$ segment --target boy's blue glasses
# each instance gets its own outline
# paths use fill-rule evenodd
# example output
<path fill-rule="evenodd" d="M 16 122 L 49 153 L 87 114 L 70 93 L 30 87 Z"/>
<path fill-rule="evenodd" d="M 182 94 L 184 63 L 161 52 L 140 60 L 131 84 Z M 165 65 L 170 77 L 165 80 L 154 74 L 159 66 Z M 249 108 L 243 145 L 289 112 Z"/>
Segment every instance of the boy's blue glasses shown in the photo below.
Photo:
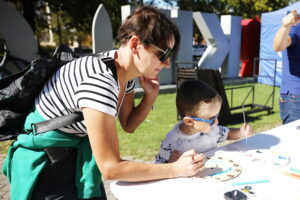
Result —
<path fill-rule="evenodd" d="M 211 127 L 212 127 L 216 120 L 217 120 L 218 116 L 218 113 L 217 115 L 211 118 L 210 120 L 197 117 L 189 117 L 197 121 L 201 121 L 204 122 L 209 123 Z"/>

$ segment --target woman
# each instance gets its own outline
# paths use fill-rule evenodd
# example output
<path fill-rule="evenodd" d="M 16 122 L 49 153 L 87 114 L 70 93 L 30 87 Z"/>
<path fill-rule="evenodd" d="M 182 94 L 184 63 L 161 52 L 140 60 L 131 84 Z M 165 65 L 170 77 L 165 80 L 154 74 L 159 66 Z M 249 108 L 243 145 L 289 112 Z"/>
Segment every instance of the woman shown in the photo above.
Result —
<path fill-rule="evenodd" d="M 185 152 L 177 162 L 165 164 L 148 164 L 130 161 L 122 160 L 120 156 L 116 128 L 116 117 L 118 116 L 123 129 L 128 132 L 133 132 L 144 120 L 150 111 L 159 92 L 159 82 L 157 75 L 162 69 L 170 67 L 170 56 L 178 50 L 180 35 L 175 25 L 165 16 L 153 7 L 140 7 L 127 18 L 118 31 L 118 38 L 120 42 L 119 50 L 102 53 L 102 59 L 92 56 L 84 57 L 71 62 L 59 69 L 48 82 L 41 93 L 36 99 L 36 110 L 29 115 L 26 120 L 25 128 L 34 122 L 59 116 L 79 110 L 83 113 L 84 121 L 54 131 L 35 136 L 30 135 L 29 143 L 33 143 L 30 150 L 26 149 L 19 153 L 20 146 L 29 146 L 24 144 L 16 145 L 27 139 L 18 140 L 9 153 L 4 173 L 12 180 L 18 175 L 12 176 L 14 170 L 11 163 L 19 161 L 16 157 L 24 157 L 24 151 L 31 155 L 41 154 L 37 159 L 29 161 L 33 156 L 28 156 L 27 161 L 22 164 L 32 163 L 27 167 L 35 169 L 28 172 L 26 183 L 31 178 L 32 183 L 28 186 L 27 193 L 12 198 L 18 199 L 22 196 L 35 199 L 68 199 L 87 198 L 106 199 L 105 194 L 101 189 L 101 176 L 98 171 L 108 180 L 141 181 L 188 176 L 193 176 L 203 168 L 203 157 L 193 151 Z M 140 84 L 144 91 L 144 95 L 139 105 L 134 106 L 134 80 L 140 76 Z M 51 163 L 45 161 L 57 154 L 64 158 Z M 88 137 L 75 137 L 64 133 L 87 133 Z M 21 189 L 28 185 L 24 183 L 14 187 L 23 187 L 13 190 L 21 193 Z M 103 61 L 113 58 L 113 68 Z M 48 158 L 44 152 L 40 147 L 47 147 Z M 37 168 L 41 169 L 35 176 L 32 172 Z M 25 177 L 24 172 L 19 170 L 18 176 Z M 40 137 L 47 138 L 46 142 L 41 142 Z M 93 153 L 89 152 L 90 146 Z"/>

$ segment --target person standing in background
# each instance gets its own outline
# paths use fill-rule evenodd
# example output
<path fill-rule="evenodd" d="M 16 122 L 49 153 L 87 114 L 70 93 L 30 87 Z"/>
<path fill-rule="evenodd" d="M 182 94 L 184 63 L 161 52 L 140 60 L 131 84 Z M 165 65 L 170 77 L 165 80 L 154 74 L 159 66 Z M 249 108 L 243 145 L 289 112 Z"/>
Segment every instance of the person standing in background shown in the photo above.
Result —
<path fill-rule="evenodd" d="M 300 19 L 296 10 L 294 10 L 287 14 L 282 20 L 282 24 L 275 36 L 273 42 L 273 47 L 275 52 L 282 51 L 282 79 L 280 93 L 280 114 L 283 125 L 284 124 L 300 119 L 300 23 L 299 25 Z"/>

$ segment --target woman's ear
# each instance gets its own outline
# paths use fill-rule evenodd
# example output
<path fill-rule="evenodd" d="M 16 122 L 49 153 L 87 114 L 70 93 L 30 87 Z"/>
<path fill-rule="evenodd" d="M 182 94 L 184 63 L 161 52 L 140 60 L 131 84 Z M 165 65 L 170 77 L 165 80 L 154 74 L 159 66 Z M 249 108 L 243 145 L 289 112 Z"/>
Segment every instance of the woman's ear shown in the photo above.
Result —
<path fill-rule="evenodd" d="M 132 51 L 134 54 L 137 53 L 137 49 L 139 42 L 139 38 L 136 36 L 132 36 L 130 39 L 130 47 Z"/>
<path fill-rule="evenodd" d="M 189 125 L 187 126 L 192 126 L 194 124 L 194 120 L 192 118 L 188 117 L 184 117 L 183 120 L 184 124 Z"/>

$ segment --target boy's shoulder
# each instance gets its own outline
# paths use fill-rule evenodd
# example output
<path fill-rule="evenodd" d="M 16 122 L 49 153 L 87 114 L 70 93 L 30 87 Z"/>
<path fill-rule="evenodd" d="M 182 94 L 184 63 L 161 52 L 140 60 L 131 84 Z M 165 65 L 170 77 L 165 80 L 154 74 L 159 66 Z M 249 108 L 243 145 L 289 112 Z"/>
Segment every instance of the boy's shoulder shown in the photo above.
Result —
<path fill-rule="evenodd" d="M 210 132 L 210 134 L 214 135 L 227 134 L 229 132 L 229 128 L 224 126 L 218 125 L 214 126 L 213 126 Z"/>
<path fill-rule="evenodd" d="M 229 127 L 218 125 L 214 127 L 218 128 L 218 130 L 225 132 L 229 131 Z"/>
<path fill-rule="evenodd" d="M 179 127 L 181 123 L 180 121 L 176 123 L 173 127 L 166 135 L 164 139 L 164 141 L 166 140 L 170 140 L 175 137 L 176 137 L 176 136 L 179 132 Z"/>

